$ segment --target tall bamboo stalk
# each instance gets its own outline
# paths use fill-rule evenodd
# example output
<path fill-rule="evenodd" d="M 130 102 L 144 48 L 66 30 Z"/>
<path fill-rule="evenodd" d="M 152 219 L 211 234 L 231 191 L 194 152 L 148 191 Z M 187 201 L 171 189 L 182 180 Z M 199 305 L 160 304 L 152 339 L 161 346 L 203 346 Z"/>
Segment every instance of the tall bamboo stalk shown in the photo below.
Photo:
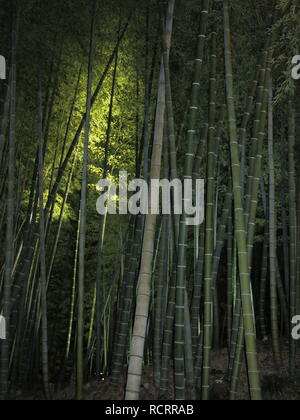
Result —
<path fill-rule="evenodd" d="M 152 267 L 154 254 L 155 231 L 157 218 L 157 214 L 148 214 L 145 221 L 145 225 L 140 273 L 138 282 L 136 311 L 133 332 L 126 390 L 126 400 L 134 400 L 139 399 L 144 355 L 145 343 L 149 313 L 151 290 Z M 158 94 L 155 125 L 154 138 L 151 165 L 150 180 L 160 179 L 162 155 L 165 114 L 166 103 L 165 102 L 165 75 L 163 61 L 161 63 Z M 168 51 L 170 50 L 175 0 L 169 0 L 166 24 L 166 27 L 171 29 L 167 31 L 170 34 L 167 43 L 168 47 Z"/>
<path fill-rule="evenodd" d="M 10 334 L 10 306 L 12 283 L 12 279 L 14 255 L 14 237 L 15 227 L 14 223 L 15 203 L 15 147 L 16 125 L 16 99 L 17 67 L 16 59 L 17 37 L 17 23 L 15 16 L 12 31 L 12 46 L 11 67 L 10 84 L 11 82 L 10 95 L 9 133 L 8 158 L 7 203 L 6 241 L 5 260 L 3 315 L 5 319 L 6 335 L 6 339 L 1 342 L 1 382 L 0 399 L 3 400 L 7 399 L 9 390 L 9 372 L 10 350 L 11 343 Z"/>
<path fill-rule="evenodd" d="M 288 168 L 289 166 L 289 218 L 290 240 L 290 320 L 296 315 L 296 231 L 296 202 L 295 159 L 295 101 L 294 90 L 292 90 L 289 99 L 289 112 L 288 127 L 289 133 L 288 137 L 289 155 Z M 291 337 L 290 340 L 290 373 L 294 375 L 296 362 L 296 341 Z"/>
<path fill-rule="evenodd" d="M 84 150 L 82 179 L 81 190 L 80 215 L 79 253 L 78 274 L 78 316 L 77 339 L 77 400 L 83 400 L 83 373 L 84 331 L 84 295 L 85 273 L 85 257 L 86 235 L 87 207 L 87 196 L 88 174 L 89 141 L 91 112 L 92 96 L 93 66 L 96 11 L 96 0 L 93 0 L 92 13 L 92 18 L 89 51 L 88 76 L 87 89 L 86 114 L 85 125 Z"/>
<path fill-rule="evenodd" d="M 187 232 L 186 215 L 183 213 L 180 224 L 178 243 L 177 285 L 176 288 L 176 304 L 175 327 L 175 346 L 174 350 L 175 364 L 175 391 L 177 400 L 185 400 L 184 355 L 185 328 L 184 319 L 185 298 L 186 286 L 186 265 L 187 243 Z M 187 141 L 188 145 L 188 150 L 186 154 L 184 177 L 186 179 L 192 179 L 193 166 L 195 155 L 195 147 L 196 125 L 199 109 L 199 99 L 201 83 L 201 72 L 204 54 L 204 48 L 206 37 L 206 32 L 209 9 L 209 0 L 205 0 L 202 7 L 201 18 L 201 24 L 195 61 L 194 74 L 192 88 L 192 95 L 191 104 L 189 108 L 188 129 Z"/>
<path fill-rule="evenodd" d="M 101 331 L 101 319 L 100 319 L 102 303 L 102 283 L 101 285 L 102 277 L 102 268 L 103 262 L 102 255 L 104 238 L 105 230 L 106 220 L 105 216 L 101 215 L 99 221 L 98 237 L 97 256 L 96 283 L 96 374 L 100 376 L 101 370 L 101 344 L 102 340 Z M 106 134 L 105 150 L 104 152 L 103 175 L 103 179 L 106 179 L 108 173 L 108 169 L 109 149 L 111 138 L 111 131 L 114 106 L 116 82 L 117 78 L 118 58 L 118 51 L 115 58 L 115 59 L 110 100 L 107 131 Z"/>
<path fill-rule="evenodd" d="M 280 355 L 279 333 L 278 322 L 278 307 L 277 284 L 277 232 L 275 198 L 275 179 L 274 156 L 274 135 L 273 112 L 273 83 L 272 78 L 270 78 L 269 85 L 268 116 L 268 139 L 269 173 L 269 225 L 270 247 L 270 252 L 269 256 L 270 260 L 270 283 L 271 305 L 271 321 L 272 337 L 273 349 L 276 363 L 280 363 L 281 356 Z"/>
<path fill-rule="evenodd" d="M 50 400 L 49 379 L 48 343 L 48 326 L 47 303 L 47 281 L 46 258 L 45 235 L 44 197 L 44 159 L 43 155 L 44 142 L 43 131 L 42 96 L 41 83 L 39 79 L 38 101 L 39 117 L 38 129 L 39 147 L 39 163 L 38 168 L 39 190 L 39 209 L 40 249 L 40 287 L 41 291 L 40 295 L 41 299 L 42 325 L 42 361 L 43 381 L 46 398 Z"/>
<path fill-rule="evenodd" d="M 231 36 L 229 12 L 229 4 L 228 0 L 224 0 L 224 31 L 225 53 L 226 83 L 230 141 L 232 170 L 235 222 L 235 236 L 237 241 L 239 268 L 239 272 L 241 283 L 241 290 L 245 333 L 246 351 L 248 366 L 248 372 L 250 387 L 250 392 L 252 399 L 257 400 L 262 399 L 256 342 L 256 333 L 255 329 L 252 296 L 249 272 L 245 222 L 244 217 L 244 209 L 241 191 L 241 171 L 239 153 L 236 117 L 234 100 L 233 71 L 231 45 Z"/>
<path fill-rule="evenodd" d="M 205 252 L 204 275 L 204 342 L 203 365 L 202 388 L 202 400 L 209 400 L 211 358 L 211 352 L 213 333 L 213 290 L 213 265 L 214 243 L 215 187 L 216 148 L 216 129 L 215 125 L 216 105 L 216 68 L 217 70 L 216 40 L 217 34 L 212 32 L 211 60 L 210 81 L 209 127 L 208 143 L 207 172 L 206 201 L 205 228 Z"/>

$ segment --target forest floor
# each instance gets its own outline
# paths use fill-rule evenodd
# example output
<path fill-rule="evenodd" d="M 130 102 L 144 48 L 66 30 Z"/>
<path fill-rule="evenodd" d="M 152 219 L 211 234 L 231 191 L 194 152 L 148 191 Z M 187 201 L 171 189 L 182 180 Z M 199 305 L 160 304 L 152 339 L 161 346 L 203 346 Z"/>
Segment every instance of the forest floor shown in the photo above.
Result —
<path fill-rule="evenodd" d="M 288 360 L 288 347 L 284 348 L 282 352 L 282 364 L 279 368 L 275 366 L 273 355 L 270 349 L 270 343 L 259 343 L 259 355 L 262 374 L 262 383 L 264 400 L 300 400 L 300 371 L 295 372 L 293 376 L 289 375 Z M 228 400 L 228 392 L 229 386 L 227 379 L 228 351 L 226 349 L 213 352 L 211 383 L 212 383 L 211 394 L 211 400 Z M 108 378 L 103 378 L 99 381 L 94 380 L 85 385 L 85 400 L 124 400 L 124 379 L 120 381 L 119 386 L 113 386 Z M 142 385 L 141 396 L 141 400 L 157 400 L 157 395 L 154 384 L 153 372 L 151 367 L 147 367 L 144 373 Z M 240 379 L 237 398 L 239 400 L 249 400 L 248 385 L 245 367 L 244 366 Z M 68 387 L 58 392 L 53 392 L 54 400 L 74 400 L 74 387 Z M 17 396 L 17 400 L 43 400 L 42 393 L 38 390 L 34 393 L 25 393 L 19 392 Z M 167 399 L 174 400 L 174 395 L 171 389 Z M 172 381 L 172 372 L 170 375 L 170 381 Z"/>

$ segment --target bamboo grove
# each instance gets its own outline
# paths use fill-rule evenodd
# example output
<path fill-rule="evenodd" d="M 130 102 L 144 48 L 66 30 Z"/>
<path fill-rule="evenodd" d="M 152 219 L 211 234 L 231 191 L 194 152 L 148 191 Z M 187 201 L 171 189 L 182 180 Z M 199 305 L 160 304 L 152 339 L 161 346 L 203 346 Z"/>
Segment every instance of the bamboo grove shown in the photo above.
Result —
<path fill-rule="evenodd" d="M 264 399 L 264 383 L 268 372 L 263 360 L 269 353 L 274 376 L 285 374 L 297 381 L 298 343 L 294 336 L 295 319 L 300 313 L 300 197 L 299 192 L 300 82 L 292 77 L 292 58 L 299 52 L 299 3 L 295 0 L 240 0 L 184 0 L 100 1 L 26 1 L 2 2 L 0 19 L 3 32 L 0 51 L 6 59 L 6 79 L 0 81 L 1 108 L 0 143 L 0 235 L 0 313 L 5 322 L 6 337 L 0 341 L 0 400 L 15 399 L 30 395 L 50 400 L 59 398 L 67 388 L 77 400 L 89 399 L 89 384 L 94 382 L 99 398 L 107 383 L 111 399 L 135 400 L 149 398 L 161 400 Z M 191 226 L 186 209 L 180 215 L 175 212 L 175 188 L 170 190 L 171 214 L 99 215 L 96 210 L 98 180 L 118 180 L 120 171 L 127 171 L 130 179 L 185 181 L 205 180 L 204 223 Z M 222 384 L 222 396 L 216 394 L 216 383 Z"/>

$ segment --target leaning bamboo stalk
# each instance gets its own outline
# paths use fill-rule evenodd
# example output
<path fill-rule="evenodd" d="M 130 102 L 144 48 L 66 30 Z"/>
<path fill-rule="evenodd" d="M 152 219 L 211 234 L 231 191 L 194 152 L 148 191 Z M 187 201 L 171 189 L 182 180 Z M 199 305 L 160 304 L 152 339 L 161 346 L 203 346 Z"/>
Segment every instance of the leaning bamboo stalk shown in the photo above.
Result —
<path fill-rule="evenodd" d="M 244 217 L 244 209 L 242 196 L 241 175 L 241 171 L 239 155 L 239 151 L 236 116 L 234 100 L 233 73 L 231 45 L 231 36 L 229 12 L 229 1 L 224 0 L 224 31 L 225 53 L 226 82 L 230 139 L 234 203 L 235 221 L 235 234 L 237 242 L 238 251 L 239 271 L 241 286 L 243 317 L 245 332 L 246 351 L 248 366 L 248 372 L 250 387 L 251 399 L 258 400 L 262 399 L 256 342 L 256 332 L 255 328 L 250 277 L 249 272 L 245 222 Z"/>
<path fill-rule="evenodd" d="M 46 398 L 50 400 L 49 379 L 49 367 L 48 344 L 48 328 L 47 305 L 47 285 L 46 257 L 45 234 L 45 226 L 44 203 L 43 197 L 44 195 L 44 173 L 43 175 L 44 166 L 43 147 L 44 149 L 43 130 L 42 98 L 41 83 L 39 81 L 39 90 L 38 94 L 39 108 L 39 152 L 38 178 L 39 182 L 38 192 L 39 196 L 39 207 L 40 247 L 40 287 L 41 291 L 40 295 L 41 301 L 42 335 L 42 361 L 43 381 Z"/>
<path fill-rule="evenodd" d="M 263 150 L 266 133 L 268 100 L 269 90 L 269 83 L 271 72 L 270 66 L 267 66 L 265 78 L 265 87 L 262 100 L 262 107 L 260 120 L 258 134 L 256 157 L 254 165 L 253 174 L 251 185 L 251 198 L 250 202 L 248 222 L 247 239 L 248 256 L 249 266 L 249 272 L 251 275 L 252 267 L 252 260 L 254 244 L 254 240 L 256 224 L 256 218 L 258 203 L 259 190 L 261 182 L 262 176 Z"/>
<path fill-rule="evenodd" d="M 134 239 L 131 248 L 131 252 L 127 258 L 128 266 L 125 270 L 123 278 L 124 280 L 124 292 L 120 298 L 120 317 L 118 321 L 115 338 L 112 365 L 112 373 L 111 378 L 113 384 L 117 384 L 122 373 L 130 329 L 130 323 L 132 316 L 134 295 L 135 291 L 137 273 L 140 261 L 140 251 L 143 235 L 143 218 L 140 214 L 137 219 Z"/>
<path fill-rule="evenodd" d="M 255 117 L 253 127 L 253 133 L 252 135 L 249 162 L 249 166 L 248 170 L 245 194 L 245 216 L 246 226 L 247 226 L 250 215 L 252 184 L 254 174 L 257 152 L 258 143 L 259 139 L 258 139 L 260 128 L 263 106 L 263 99 L 265 90 L 266 68 L 267 67 L 268 51 L 266 47 L 262 56 L 262 66 L 260 67 L 258 80 L 257 91 L 256 107 L 255 112 Z M 269 45 L 267 42 L 267 46 Z"/>
<path fill-rule="evenodd" d="M 214 243 L 214 217 L 215 195 L 215 177 L 216 155 L 216 128 L 215 124 L 216 106 L 216 70 L 217 66 L 216 45 L 216 38 L 217 34 L 213 32 L 212 39 L 210 82 L 210 94 L 209 117 L 209 129 L 207 157 L 207 175 L 206 198 L 205 231 L 205 252 L 204 275 L 204 344 L 203 365 L 202 388 L 202 400 L 209 400 L 211 360 L 211 353 L 213 333 L 213 301 L 214 297 L 213 278 L 213 265 Z"/>
<path fill-rule="evenodd" d="M 152 267 L 154 255 L 155 231 L 156 229 L 157 215 L 151 213 L 146 216 L 145 225 L 140 273 L 138 282 L 136 311 L 135 316 L 131 346 L 131 350 L 126 389 L 126 400 L 134 400 L 139 399 L 142 375 L 145 344 L 149 314 L 151 291 Z M 162 156 L 164 132 L 165 111 L 166 107 L 165 98 L 165 75 L 163 61 L 162 57 L 159 82 L 155 126 L 150 175 L 151 180 L 160 179 Z M 169 0 L 166 25 L 169 38 L 167 41 L 168 51 L 170 50 L 175 0 Z"/>
<path fill-rule="evenodd" d="M 148 322 L 151 291 L 152 266 L 154 254 L 154 249 L 156 222 L 157 216 L 154 214 L 148 214 L 145 223 L 145 231 L 143 243 L 141 265 L 137 293 L 137 301 L 131 348 L 130 358 L 126 390 L 126 400 L 135 400 L 139 399 L 144 353 L 146 335 Z M 165 84 L 163 67 L 161 67 L 156 120 L 155 137 L 154 141 L 151 168 L 151 179 L 159 179 L 160 175 L 162 152 L 163 133 L 165 106 Z"/>
<path fill-rule="evenodd" d="M 269 242 L 269 234 L 265 233 L 262 256 L 262 264 L 260 280 L 260 286 L 259 309 L 259 318 L 260 330 L 263 341 L 267 341 L 268 337 L 266 325 L 265 311 L 266 301 L 267 278 L 268 268 L 268 260 L 269 245 L 268 240 Z M 265 230 L 267 231 L 267 226 Z"/>
<path fill-rule="evenodd" d="M 101 371 L 101 347 L 102 341 L 101 320 L 100 318 L 102 302 L 102 282 L 103 248 L 106 226 L 106 216 L 100 215 L 99 221 L 98 234 L 97 257 L 96 280 L 96 375 L 100 375 Z M 108 118 L 104 155 L 103 172 L 103 179 L 106 179 L 108 171 L 109 153 L 111 138 L 111 132 L 113 116 L 116 85 L 117 80 L 118 58 L 119 56 L 117 51 L 115 59 L 112 82 Z M 92 320 L 94 320 L 93 316 Z"/>
<path fill-rule="evenodd" d="M 85 278 L 85 258 L 86 236 L 87 214 L 87 198 L 88 176 L 89 141 L 90 129 L 92 98 L 93 64 L 96 16 L 96 0 L 93 1 L 92 19 L 90 35 L 89 50 L 88 73 L 87 90 L 86 109 L 85 128 L 83 165 L 82 174 L 81 192 L 80 213 L 80 224 L 78 262 L 78 309 L 77 332 L 77 400 L 83 400 L 83 378 L 84 374 L 83 370 L 84 348 L 84 300 Z"/>

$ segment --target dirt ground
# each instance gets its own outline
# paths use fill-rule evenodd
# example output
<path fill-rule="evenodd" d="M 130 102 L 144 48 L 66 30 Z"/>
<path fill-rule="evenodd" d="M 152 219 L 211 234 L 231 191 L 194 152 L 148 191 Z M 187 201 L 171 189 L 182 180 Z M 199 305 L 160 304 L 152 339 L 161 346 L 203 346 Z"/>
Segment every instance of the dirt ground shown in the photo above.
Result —
<path fill-rule="evenodd" d="M 270 350 L 270 343 L 259 343 L 259 355 L 262 374 L 262 383 L 264 400 L 300 400 L 300 370 L 291 376 L 288 367 L 288 351 L 287 346 L 282 353 L 282 364 L 279 368 L 275 366 L 272 352 Z M 211 400 L 228 400 L 228 395 L 229 385 L 227 381 L 227 374 L 228 354 L 226 349 L 213 352 L 211 383 Z M 109 378 L 103 378 L 99 381 L 92 381 L 85 385 L 85 400 L 124 400 L 124 386 L 125 378 L 121 380 L 117 387 L 112 385 Z M 157 400 L 157 394 L 155 390 L 152 369 L 151 367 L 146 367 L 144 373 L 141 392 L 141 400 Z M 238 388 L 237 400 L 249 400 L 248 386 L 246 372 L 245 368 L 243 368 Z M 72 386 L 56 392 L 53 389 L 53 400 L 74 400 L 75 388 Z M 40 400 L 44 398 L 39 391 L 33 394 L 26 394 L 18 391 L 17 400 Z M 170 385 L 170 392 L 166 399 L 174 400 L 173 387 Z M 170 384 L 173 381 L 171 368 L 170 370 Z"/>

